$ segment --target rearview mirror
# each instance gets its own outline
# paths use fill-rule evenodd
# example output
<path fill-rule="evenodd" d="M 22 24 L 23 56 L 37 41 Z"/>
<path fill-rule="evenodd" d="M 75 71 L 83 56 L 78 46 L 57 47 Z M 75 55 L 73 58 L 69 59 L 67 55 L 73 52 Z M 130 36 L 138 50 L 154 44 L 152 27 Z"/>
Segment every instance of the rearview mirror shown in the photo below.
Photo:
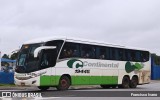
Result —
<path fill-rule="evenodd" d="M 56 49 L 56 46 L 43 46 L 36 48 L 34 52 L 34 58 L 37 58 L 38 54 L 41 50 L 48 49 Z"/>

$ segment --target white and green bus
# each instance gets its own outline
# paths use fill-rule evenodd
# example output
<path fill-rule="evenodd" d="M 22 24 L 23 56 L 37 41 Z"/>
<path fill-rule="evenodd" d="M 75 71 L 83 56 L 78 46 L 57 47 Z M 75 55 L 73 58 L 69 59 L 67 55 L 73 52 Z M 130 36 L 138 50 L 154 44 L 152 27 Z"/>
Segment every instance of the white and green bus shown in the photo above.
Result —
<path fill-rule="evenodd" d="M 115 45 L 109 44 L 102 42 L 80 39 L 64 37 L 50 37 L 48 38 L 44 38 L 32 40 L 27 42 L 22 45 L 18 58 L 15 70 L 15 75 L 14 77 L 16 85 L 29 86 L 36 86 L 42 90 L 46 90 L 50 87 L 55 87 L 59 90 L 66 90 L 72 85 L 99 85 L 103 88 L 108 88 L 112 87 L 113 88 L 117 87 L 126 88 L 136 88 L 140 84 L 145 84 L 150 82 L 151 64 L 151 60 L 150 53 L 145 50 L 129 48 L 122 46 Z"/>

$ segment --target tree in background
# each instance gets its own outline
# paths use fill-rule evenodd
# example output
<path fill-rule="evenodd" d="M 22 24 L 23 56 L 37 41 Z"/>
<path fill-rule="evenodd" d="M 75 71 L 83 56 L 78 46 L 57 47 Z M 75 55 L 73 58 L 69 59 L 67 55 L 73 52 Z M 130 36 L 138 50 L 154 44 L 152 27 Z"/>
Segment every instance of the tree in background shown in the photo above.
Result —
<path fill-rule="evenodd" d="M 18 56 L 18 51 L 17 53 L 13 53 L 10 58 L 10 59 L 15 60 L 16 60 Z"/>
<path fill-rule="evenodd" d="M 9 63 L 5 62 L 1 62 L 1 65 L 4 66 L 9 66 Z M 2 57 L 2 58 L 9 59 L 9 56 L 6 54 L 5 53 Z"/>
<path fill-rule="evenodd" d="M 1 57 L 4 58 L 9 59 L 9 56 L 6 54 L 5 54 Z"/>

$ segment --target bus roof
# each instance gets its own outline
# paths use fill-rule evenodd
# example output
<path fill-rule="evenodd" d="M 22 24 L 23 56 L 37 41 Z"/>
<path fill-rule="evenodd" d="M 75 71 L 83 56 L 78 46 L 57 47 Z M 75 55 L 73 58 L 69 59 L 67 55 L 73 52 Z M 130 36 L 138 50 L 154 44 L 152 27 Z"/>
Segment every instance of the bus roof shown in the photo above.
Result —
<path fill-rule="evenodd" d="M 86 39 L 72 37 L 60 36 L 56 36 L 52 37 L 49 37 L 39 38 L 31 40 L 28 41 L 23 44 L 30 44 L 39 43 L 43 43 L 54 40 L 62 40 L 70 42 L 80 43 L 89 44 L 95 45 L 106 46 L 112 47 L 123 48 L 130 49 L 139 50 L 148 51 L 145 49 L 134 47 L 130 47 L 126 46 L 128 47 L 125 46 L 113 44 L 104 42 L 105 41 L 97 41 Z"/>

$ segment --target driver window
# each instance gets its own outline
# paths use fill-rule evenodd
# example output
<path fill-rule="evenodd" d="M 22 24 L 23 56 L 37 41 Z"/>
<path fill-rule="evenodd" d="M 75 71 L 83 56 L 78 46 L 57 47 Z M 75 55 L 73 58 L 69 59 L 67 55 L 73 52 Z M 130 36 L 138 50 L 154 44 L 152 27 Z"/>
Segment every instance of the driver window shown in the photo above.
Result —
<path fill-rule="evenodd" d="M 49 63 L 48 62 L 47 54 L 44 54 L 42 58 L 41 65 L 42 66 L 48 66 Z"/>
<path fill-rule="evenodd" d="M 41 69 L 42 69 L 55 66 L 56 62 L 56 58 L 57 52 L 56 54 L 56 49 L 51 49 L 49 50 L 43 50 L 42 55 L 41 62 L 40 63 Z"/>

